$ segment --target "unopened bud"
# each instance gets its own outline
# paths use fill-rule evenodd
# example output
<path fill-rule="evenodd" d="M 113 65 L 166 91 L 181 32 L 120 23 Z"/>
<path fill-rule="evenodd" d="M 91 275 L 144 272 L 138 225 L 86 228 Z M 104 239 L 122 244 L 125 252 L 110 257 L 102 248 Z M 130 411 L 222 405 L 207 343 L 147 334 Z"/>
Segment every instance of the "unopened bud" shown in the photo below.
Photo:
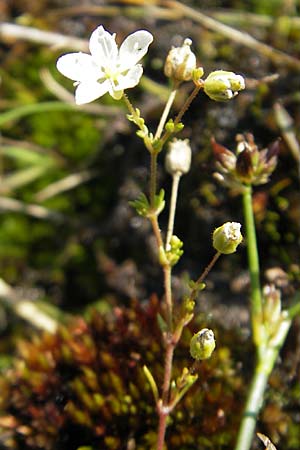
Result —
<path fill-rule="evenodd" d="M 166 250 L 166 257 L 170 265 L 173 266 L 178 262 L 183 253 L 182 246 L 183 248 L 183 242 L 175 235 L 173 235 L 170 240 L 170 242 Z"/>
<path fill-rule="evenodd" d="M 169 52 L 166 59 L 164 68 L 164 72 L 166 76 L 178 82 L 191 80 L 193 77 L 193 73 L 196 68 L 196 58 L 195 54 L 191 50 L 192 40 L 187 38 L 181 47 L 173 47 Z"/>
<path fill-rule="evenodd" d="M 241 224 L 236 222 L 227 222 L 214 230 L 213 237 L 213 247 L 219 252 L 223 254 L 230 254 L 235 252 L 238 246 L 242 242 L 243 238 L 240 230 L 241 228 Z"/>
<path fill-rule="evenodd" d="M 180 140 L 175 139 L 169 144 L 169 148 L 166 156 L 165 163 L 166 170 L 172 175 L 178 173 L 183 174 L 188 172 L 190 168 L 191 164 L 191 159 L 192 153 L 190 145 L 188 139 Z"/>
<path fill-rule="evenodd" d="M 203 88 L 205 93 L 213 100 L 218 101 L 225 101 L 229 100 L 237 95 L 239 91 L 245 89 L 245 81 L 243 77 L 232 72 L 220 70 L 218 70 L 210 73 L 204 82 Z"/>
<path fill-rule="evenodd" d="M 193 336 L 190 342 L 190 353 L 193 358 L 197 360 L 202 360 L 210 358 L 214 350 L 216 345 L 213 331 L 207 328 L 204 328 L 197 333 Z"/>

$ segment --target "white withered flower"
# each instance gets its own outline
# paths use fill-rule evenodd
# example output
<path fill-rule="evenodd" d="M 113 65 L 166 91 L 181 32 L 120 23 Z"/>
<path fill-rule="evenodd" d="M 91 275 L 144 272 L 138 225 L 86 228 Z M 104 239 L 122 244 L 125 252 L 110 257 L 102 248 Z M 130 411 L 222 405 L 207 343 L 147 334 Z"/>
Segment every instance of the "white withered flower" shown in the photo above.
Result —
<path fill-rule="evenodd" d="M 99 26 L 91 35 L 89 43 L 90 54 L 82 53 L 71 53 L 61 56 L 57 62 L 57 69 L 65 76 L 73 80 L 76 87 L 75 96 L 75 100 L 77 105 L 88 103 L 102 96 L 108 92 L 114 99 L 119 100 L 122 96 L 125 89 L 132 88 L 138 84 L 143 72 L 142 64 L 137 64 L 147 52 L 149 46 L 153 40 L 153 36 L 147 30 L 139 30 L 129 35 L 124 41 L 119 49 L 115 41 L 115 34 L 111 34 L 105 30 L 103 26 Z"/>
<path fill-rule="evenodd" d="M 175 139 L 170 142 L 168 150 L 165 161 L 166 170 L 172 175 L 178 173 L 182 175 L 186 173 L 190 170 L 191 162 L 192 151 L 188 139 L 180 140 Z"/>
<path fill-rule="evenodd" d="M 193 71 L 196 69 L 196 56 L 191 50 L 192 40 L 187 38 L 181 47 L 173 47 L 169 52 L 165 62 L 164 71 L 166 76 L 174 79 L 174 80 L 179 82 L 191 80 L 193 75 Z"/>

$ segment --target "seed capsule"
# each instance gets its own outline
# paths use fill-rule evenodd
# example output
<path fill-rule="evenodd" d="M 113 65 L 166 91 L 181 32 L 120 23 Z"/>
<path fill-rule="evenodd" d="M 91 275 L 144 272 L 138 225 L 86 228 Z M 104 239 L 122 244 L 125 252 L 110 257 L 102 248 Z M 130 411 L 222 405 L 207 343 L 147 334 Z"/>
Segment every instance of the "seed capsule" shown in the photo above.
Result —
<path fill-rule="evenodd" d="M 238 246 L 242 242 L 243 238 L 240 230 L 241 228 L 241 224 L 236 222 L 226 222 L 221 226 L 215 229 L 213 236 L 213 247 L 219 252 L 223 254 L 230 254 L 235 252 Z"/>
<path fill-rule="evenodd" d="M 239 91 L 245 89 L 245 81 L 243 77 L 232 72 L 220 70 L 218 70 L 210 73 L 204 82 L 204 91 L 212 100 L 219 101 L 225 101 L 229 100 L 237 95 Z"/>
<path fill-rule="evenodd" d="M 212 330 L 207 328 L 204 328 L 197 333 L 193 336 L 190 342 L 190 353 L 193 358 L 197 360 L 202 360 L 210 358 L 216 346 L 215 341 L 214 334 Z"/>

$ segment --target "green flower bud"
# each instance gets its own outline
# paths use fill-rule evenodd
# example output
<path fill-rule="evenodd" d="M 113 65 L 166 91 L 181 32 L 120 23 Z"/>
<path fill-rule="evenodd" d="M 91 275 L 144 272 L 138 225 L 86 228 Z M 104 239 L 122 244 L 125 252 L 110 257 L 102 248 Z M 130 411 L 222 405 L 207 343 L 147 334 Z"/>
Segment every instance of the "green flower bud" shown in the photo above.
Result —
<path fill-rule="evenodd" d="M 223 254 L 230 254 L 236 251 L 238 245 L 242 242 L 243 238 L 240 230 L 241 228 L 241 224 L 236 222 L 227 222 L 214 230 L 213 237 L 213 247 L 219 252 Z"/>
<path fill-rule="evenodd" d="M 210 73 L 204 82 L 203 88 L 205 93 L 213 100 L 218 101 L 225 101 L 229 100 L 237 95 L 239 91 L 245 89 L 245 81 L 243 77 L 232 72 L 220 70 L 218 70 Z"/>
<path fill-rule="evenodd" d="M 164 72 L 167 77 L 171 78 L 175 81 L 179 82 L 191 80 L 193 77 L 193 73 L 196 68 L 196 57 L 190 48 L 192 44 L 192 39 L 186 39 L 181 47 L 173 47 L 169 52 L 166 59 L 164 68 Z"/>
<path fill-rule="evenodd" d="M 214 350 L 216 345 L 213 331 L 207 328 L 204 328 L 197 333 L 193 336 L 190 342 L 190 353 L 193 358 L 197 360 L 202 360 L 210 358 L 210 357 Z"/>
<path fill-rule="evenodd" d="M 202 83 L 201 77 L 203 76 L 204 72 L 204 71 L 203 67 L 197 67 L 193 72 L 192 77 L 193 81 L 197 83 L 197 82 L 201 82 Z"/>
<path fill-rule="evenodd" d="M 192 153 L 190 145 L 188 139 L 180 140 L 175 139 L 169 144 L 169 148 L 166 156 L 165 163 L 166 170 L 172 175 L 175 175 L 176 173 L 183 174 L 188 172 L 190 168 L 191 164 L 191 159 Z"/>
<path fill-rule="evenodd" d="M 177 236 L 173 235 L 170 240 L 169 249 L 168 247 L 166 253 L 166 257 L 170 265 L 173 266 L 178 262 L 183 253 L 182 246 L 183 248 L 183 243 Z"/>

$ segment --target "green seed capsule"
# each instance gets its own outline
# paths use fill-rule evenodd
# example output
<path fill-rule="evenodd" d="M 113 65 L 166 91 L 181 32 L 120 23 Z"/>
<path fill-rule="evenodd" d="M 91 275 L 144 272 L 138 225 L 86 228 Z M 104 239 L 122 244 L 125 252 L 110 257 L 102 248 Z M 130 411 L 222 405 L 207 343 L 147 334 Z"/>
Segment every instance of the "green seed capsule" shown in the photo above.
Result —
<path fill-rule="evenodd" d="M 242 242 L 243 238 L 240 230 L 241 228 L 241 224 L 236 222 L 227 222 L 216 229 L 213 234 L 213 247 L 219 252 L 223 254 L 230 254 L 235 252 L 238 246 Z"/>
<path fill-rule="evenodd" d="M 219 101 L 225 101 L 229 100 L 233 98 L 237 95 L 239 91 L 245 89 L 245 82 L 243 77 L 232 72 L 220 70 L 218 70 L 210 73 L 204 82 L 204 91 L 212 100 Z"/>
<path fill-rule="evenodd" d="M 202 360 L 210 358 L 214 350 L 216 345 L 213 331 L 207 328 L 204 328 L 197 333 L 193 336 L 190 342 L 190 353 L 193 358 L 197 360 Z"/>

